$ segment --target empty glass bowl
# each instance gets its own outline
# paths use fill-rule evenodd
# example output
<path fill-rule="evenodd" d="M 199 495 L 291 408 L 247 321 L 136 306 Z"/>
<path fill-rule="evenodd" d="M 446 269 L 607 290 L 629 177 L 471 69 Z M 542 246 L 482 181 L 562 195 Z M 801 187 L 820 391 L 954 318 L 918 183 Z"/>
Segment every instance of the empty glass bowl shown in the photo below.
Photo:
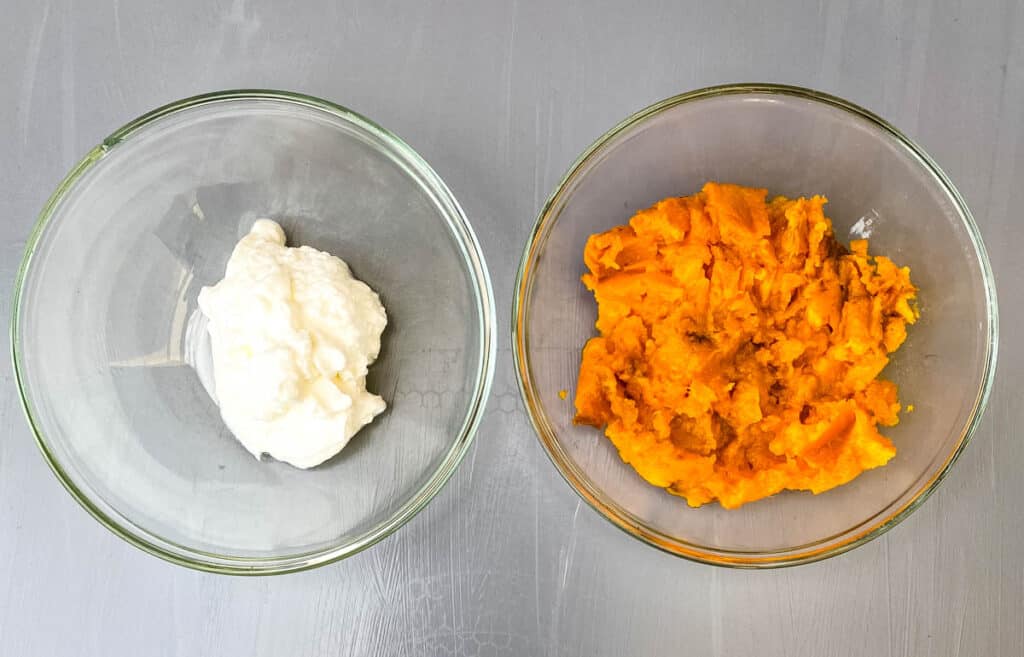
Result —
<path fill-rule="evenodd" d="M 916 145 L 879 117 L 840 99 L 804 89 L 772 85 L 735 85 L 690 92 L 642 110 L 605 134 L 575 162 L 544 208 L 523 255 L 515 292 L 513 347 L 522 394 L 542 443 L 567 482 L 590 504 L 621 529 L 668 552 L 699 561 L 742 567 L 769 567 L 813 561 L 851 549 L 886 531 L 917 507 L 937 485 L 966 444 L 985 406 L 994 373 L 997 339 L 997 310 L 992 274 L 979 233 L 960 195 L 934 162 Z M 827 493 L 787 492 L 728 512 L 714 503 L 692 510 L 683 500 L 644 482 L 620 457 L 600 430 L 573 425 L 573 394 L 583 345 L 595 332 L 596 304 L 580 281 L 586 237 L 626 222 L 634 212 L 666 197 L 693 194 L 708 180 L 768 188 L 770 195 L 805 196 L 823 193 L 839 239 L 870 234 L 872 253 L 887 255 L 911 268 L 923 315 L 884 373 L 899 385 L 902 403 L 915 405 L 896 427 L 883 429 L 899 450 L 893 461 Z M 571 391 L 564 401 L 558 391 Z"/>
<path fill-rule="evenodd" d="M 123 127 L 86 156 L 50 198 L 29 240 L 19 276 L 12 333 L 16 376 L 26 411 L 44 456 L 65 486 L 99 521 L 133 544 L 176 563 L 217 572 L 252 574 L 296 571 L 348 556 L 387 536 L 423 508 L 448 479 L 467 450 L 477 426 L 492 377 L 495 356 L 493 296 L 480 248 L 457 202 L 434 171 L 402 141 L 354 112 L 317 99 L 282 92 L 238 91 L 196 97 L 161 108 Z M 368 388 L 386 399 L 388 410 L 360 432 L 340 455 L 307 472 L 273 460 L 256 461 L 228 431 L 193 366 L 202 363 L 209 345 L 195 304 L 200 287 L 218 282 L 234 245 L 260 216 L 280 221 L 292 245 L 309 245 L 339 256 L 381 296 L 389 317 L 379 360 L 369 369 Z"/>

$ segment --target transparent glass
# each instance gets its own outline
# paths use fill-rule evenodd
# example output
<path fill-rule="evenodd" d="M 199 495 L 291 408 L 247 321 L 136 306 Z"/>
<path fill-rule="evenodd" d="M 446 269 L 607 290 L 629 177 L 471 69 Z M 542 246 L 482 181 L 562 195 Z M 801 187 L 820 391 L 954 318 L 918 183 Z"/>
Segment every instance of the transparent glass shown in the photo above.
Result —
<path fill-rule="evenodd" d="M 60 480 L 95 517 L 133 544 L 179 564 L 219 572 L 251 574 L 288 572 L 336 560 L 372 545 L 411 518 L 437 493 L 465 454 L 480 419 L 495 365 L 493 296 L 480 248 L 456 200 L 431 168 L 403 142 L 359 115 L 317 99 L 282 92 L 238 91 L 193 98 L 156 110 L 118 131 L 83 159 L 51 198 L 29 240 L 18 283 L 12 334 L 16 374 L 25 409 L 42 451 Z M 390 317 L 379 360 L 371 367 L 367 387 L 385 397 L 389 410 L 363 429 L 340 455 L 307 472 L 266 458 L 258 462 L 229 434 L 193 366 L 203 362 L 209 347 L 195 304 L 200 287 L 219 281 L 233 246 L 259 216 L 279 220 L 293 245 L 309 245 L 344 258 L 357 276 L 378 291 Z"/>
<path fill-rule="evenodd" d="M 585 500 L 621 529 L 668 552 L 699 561 L 742 567 L 768 567 L 801 563 L 840 553 L 875 537 L 907 515 L 933 490 L 965 445 L 985 405 L 994 372 L 997 340 L 997 307 L 991 271 L 978 231 L 964 202 L 944 174 L 921 149 L 881 119 L 845 101 L 809 90 L 773 85 L 734 85 L 687 93 L 641 111 L 607 133 L 576 162 L 545 206 L 523 255 L 516 287 L 513 344 L 522 395 L 542 443 L 560 472 Z M 900 387 L 902 402 L 916 406 L 896 427 L 885 430 L 899 449 L 896 457 L 885 467 L 864 473 L 850 484 L 816 496 L 806 492 L 786 492 L 729 512 L 714 503 L 693 510 L 682 500 L 646 483 L 624 462 L 598 429 L 573 425 L 573 397 L 583 343 L 595 333 L 596 305 L 580 281 L 586 237 L 627 221 L 632 214 L 664 197 L 694 194 L 707 179 L 768 188 L 770 195 L 825 195 L 838 238 L 846 241 L 853 231 L 870 234 L 872 250 L 911 267 L 923 315 L 884 373 Z M 557 393 L 569 389 L 566 401 Z"/>

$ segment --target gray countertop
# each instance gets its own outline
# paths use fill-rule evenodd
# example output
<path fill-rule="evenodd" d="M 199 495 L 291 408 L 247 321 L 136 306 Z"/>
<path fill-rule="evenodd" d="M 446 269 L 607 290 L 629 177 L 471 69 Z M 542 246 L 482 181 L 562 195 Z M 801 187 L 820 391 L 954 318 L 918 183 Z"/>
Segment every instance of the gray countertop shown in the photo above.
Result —
<path fill-rule="evenodd" d="M 197 655 L 757 655 L 761 657 L 845 655 L 1024 655 L 1024 443 L 1020 442 L 1024 349 L 1014 336 L 1024 317 L 1016 302 L 1024 277 L 1024 260 L 1011 253 L 1024 232 L 1019 209 L 1024 206 L 1024 2 L 925 0 L 882 2 L 562 2 L 487 0 L 396 2 L 213 0 L 95 2 L 7 0 L 0 23 L 0 199 L 0 314 L 7 317 L 13 278 L 27 234 L 46 197 L 76 160 L 110 131 L 152 107 L 195 93 L 234 87 L 285 88 L 329 98 L 372 117 L 409 141 L 449 183 L 478 232 L 496 288 L 501 348 L 493 393 L 483 425 L 465 464 L 431 505 L 398 533 L 366 553 L 314 571 L 275 578 L 234 578 L 192 572 L 155 559 L 126 544 L 91 519 L 50 475 L 26 427 L 6 359 L 0 369 L 0 653 L 6 655 L 192 656 Z M 872 108 L 918 140 L 949 173 L 975 213 L 995 269 L 1001 302 L 1003 335 L 995 390 L 980 429 L 947 480 L 923 507 L 885 536 L 842 556 L 814 565 L 769 572 L 731 571 L 674 559 L 622 534 L 580 501 L 551 466 L 529 426 L 516 389 L 507 335 L 515 263 L 543 200 L 577 154 L 611 125 L 644 105 L 691 88 L 735 81 L 775 81 L 815 87 Z"/>

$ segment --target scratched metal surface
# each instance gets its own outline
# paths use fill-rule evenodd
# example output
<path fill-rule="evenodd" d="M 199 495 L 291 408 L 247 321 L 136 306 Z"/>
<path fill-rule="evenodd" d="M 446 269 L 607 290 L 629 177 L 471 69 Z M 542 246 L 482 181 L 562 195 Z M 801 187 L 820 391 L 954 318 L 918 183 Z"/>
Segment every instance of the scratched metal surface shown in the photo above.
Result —
<path fill-rule="evenodd" d="M 458 473 L 428 509 L 392 538 L 353 559 L 310 572 L 272 579 L 227 578 L 185 571 L 133 549 L 91 520 L 49 474 L 25 427 L 6 361 L 0 367 L 0 648 L 4 655 L 291 655 L 762 655 L 1018 656 L 1024 653 L 1024 496 L 1021 381 L 1024 352 L 1015 330 L 1024 320 L 1019 303 L 1024 260 L 1014 255 L 1024 230 L 1024 4 L 1018 1 L 964 3 L 947 0 L 890 2 L 559 2 L 527 1 L 319 2 L 188 0 L 173 3 L 7 0 L 0 23 L 0 208 L 0 312 L 8 314 L 11 283 L 26 235 L 45 198 L 76 159 L 112 129 L 149 108 L 190 94 L 229 87 L 277 87 L 307 92 L 349 105 L 395 130 L 423 154 L 449 183 L 474 223 L 490 265 L 500 309 L 501 351 L 493 397 L 475 446 Z M 515 390 L 507 334 L 514 264 L 543 199 L 577 154 L 606 128 L 639 107 L 683 90 L 724 81 L 777 81 L 817 87 L 875 109 L 921 142 L 956 180 L 980 223 L 998 277 L 1004 333 L 996 391 L 979 432 L 950 477 L 924 507 L 888 535 L 837 559 L 795 569 L 759 573 L 722 570 L 670 558 L 626 537 L 582 504 L 559 478 L 531 432 Z"/>

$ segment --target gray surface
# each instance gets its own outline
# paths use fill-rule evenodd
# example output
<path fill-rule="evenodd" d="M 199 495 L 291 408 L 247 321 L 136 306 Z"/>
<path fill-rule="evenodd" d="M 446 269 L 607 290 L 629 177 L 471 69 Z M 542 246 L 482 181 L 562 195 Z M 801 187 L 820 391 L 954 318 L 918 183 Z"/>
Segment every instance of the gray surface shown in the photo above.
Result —
<path fill-rule="evenodd" d="M 156 105 L 197 92 L 243 86 L 281 87 L 320 95 L 366 113 L 411 142 L 449 183 L 473 222 L 488 258 L 499 304 L 502 348 L 493 397 L 476 445 L 455 477 L 429 508 L 393 537 L 356 558 L 307 573 L 271 579 L 228 578 L 186 571 L 136 551 L 90 519 L 48 472 L 25 427 L 6 361 L 0 368 L 0 652 L 9 655 L 679 655 L 1024 655 L 1024 541 L 1021 376 L 1024 347 L 1015 337 L 1024 315 L 1017 304 L 1024 260 L 1016 256 L 1024 194 L 1024 3 L 1010 2 L 773 3 L 583 2 L 320 2 L 190 0 L 177 3 L 13 0 L 0 23 L 0 196 L 5 218 L 0 223 L 0 309 L 6 316 L 11 282 L 27 232 L 47 195 L 78 157 L 121 123 Z M 982 426 L 954 471 L 922 509 L 882 539 L 824 563 L 775 572 L 732 572 L 670 558 L 624 536 L 584 505 L 558 477 L 530 430 L 515 389 L 507 333 L 514 263 L 544 197 L 577 154 L 606 128 L 643 105 L 691 87 L 750 79 L 816 86 L 874 109 L 916 138 L 945 168 L 971 205 L 988 245 L 999 284 L 1004 335 L 995 392 Z"/>

